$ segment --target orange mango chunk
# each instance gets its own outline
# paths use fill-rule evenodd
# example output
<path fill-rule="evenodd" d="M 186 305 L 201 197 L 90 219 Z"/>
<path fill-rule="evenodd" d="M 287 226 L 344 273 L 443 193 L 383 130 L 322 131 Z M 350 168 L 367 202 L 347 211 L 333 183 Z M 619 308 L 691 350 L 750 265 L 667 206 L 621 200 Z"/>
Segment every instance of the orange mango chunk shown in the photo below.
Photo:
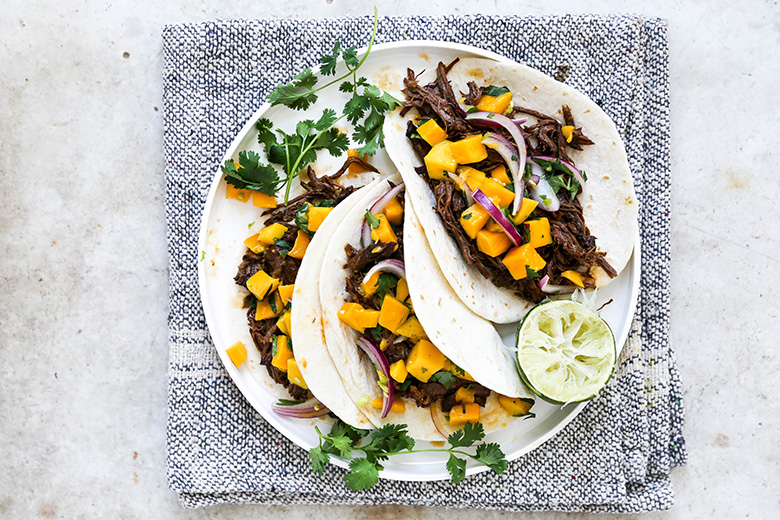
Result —
<path fill-rule="evenodd" d="M 384 297 L 381 307 L 378 324 L 396 334 L 398 329 L 407 319 L 410 312 L 408 307 L 402 303 L 392 295 L 388 294 Z"/>
<path fill-rule="evenodd" d="M 507 173 L 506 167 L 502 164 L 491 170 L 491 178 L 499 181 L 505 185 L 512 183 L 512 181 L 509 177 Z"/>
<path fill-rule="evenodd" d="M 445 366 L 446 358 L 430 341 L 424 339 L 417 342 L 412 349 L 406 363 L 406 368 L 409 374 L 422 382 L 428 382 L 431 377 Z"/>
<path fill-rule="evenodd" d="M 287 227 L 279 223 L 274 223 L 260 230 L 257 235 L 257 240 L 261 243 L 267 246 L 274 245 L 276 239 L 281 239 L 288 229 Z"/>
<path fill-rule="evenodd" d="M 471 423 L 475 423 L 479 421 L 479 405 L 476 403 L 470 403 L 468 404 L 460 404 L 453 406 L 449 413 L 449 424 L 452 426 L 461 426 L 468 422 Z"/>
<path fill-rule="evenodd" d="M 365 332 L 365 328 L 372 328 L 377 326 L 379 320 L 380 312 L 372 309 L 366 309 L 357 303 L 351 302 L 344 303 L 337 314 L 342 322 L 361 333 Z"/>
<path fill-rule="evenodd" d="M 378 282 L 379 278 L 382 273 L 381 271 L 377 271 L 370 276 L 367 282 L 361 282 L 361 288 L 366 295 L 371 295 L 375 293 L 378 287 Z"/>
<path fill-rule="evenodd" d="M 263 300 L 279 286 L 280 280 L 272 277 L 262 270 L 260 270 L 253 275 L 247 280 L 246 285 L 247 289 L 259 300 Z"/>
<path fill-rule="evenodd" d="M 290 284 L 288 285 L 281 285 L 277 288 L 282 302 L 284 306 L 292 300 L 292 296 L 294 289 L 294 284 Z"/>
<path fill-rule="evenodd" d="M 244 243 L 251 251 L 257 254 L 262 253 L 265 249 L 265 245 L 260 242 L 258 238 L 259 232 L 245 239 Z"/>
<path fill-rule="evenodd" d="M 561 276 L 569 280 L 577 286 L 584 289 L 584 285 L 581 273 L 576 271 L 568 270 L 561 273 Z"/>
<path fill-rule="evenodd" d="M 472 191 L 480 187 L 483 182 L 487 179 L 487 175 L 483 172 L 469 166 L 461 166 L 456 169 L 459 176 L 459 187 L 463 190 L 463 183 L 467 184 Z"/>
<path fill-rule="evenodd" d="M 266 298 L 257 302 L 255 316 L 255 320 L 258 321 L 278 317 L 283 311 L 284 307 L 278 294 L 278 292 L 274 292 Z"/>
<path fill-rule="evenodd" d="M 455 398 L 459 403 L 466 404 L 475 403 L 475 391 L 462 387 L 457 390 L 455 394 Z"/>
<path fill-rule="evenodd" d="M 232 363 L 237 367 L 243 364 L 247 358 L 247 351 L 244 345 L 241 341 L 237 341 L 237 342 L 226 350 L 226 352 Z"/>
<path fill-rule="evenodd" d="M 403 383 L 406 379 L 408 375 L 404 360 L 398 360 L 390 366 L 390 377 L 399 383 Z"/>
<path fill-rule="evenodd" d="M 482 144 L 482 134 L 475 134 L 454 142 L 449 146 L 452 156 L 458 164 L 467 164 L 479 162 L 487 158 L 487 150 L 484 144 Z"/>
<path fill-rule="evenodd" d="M 519 225 L 526 220 L 538 205 L 538 202 L 532 199 L 526 198 L 524 197 L 522 200 L 521 206 L 516 214 L 512 218 L 514 224 Z"/>
<path fill-rule="evenodd" d="M 418 126 L 417 131 L 420 136 L 429 144 L 433 146 L 445 140 L 448 137 L 445 131 L 434 119 L 430 119 Z"/>
<path fill-rule="evenodd" d="M 514 248 L 502 259 L 502 263 L 506 266 L 513 278 L 517 280 L 527 277 L 527 267 L 537 272 L 544 268 L 546 262 L 530 244 L 525 244 Z"/>
<path fill-rule="evenodd" d="M 402 224 L 403 220 L 403 213 L 404 209 L 397 197 L 391 200 L 386 206 L 383 211 L 383 212 L 387 219 L 390 223 L 397 226 Z"/>
<path fill-rule="evenodd" d="M 317 231 L 324 220 L 327 216 L 333 209 L 333 207 L 320 207 L 309 205 L 308 214 L 308 222 L 307 226 L 310 231 L 315 232 Z"/>
<path fill-rule="evenodd" d="M 348 166 L 348 170 L 350 174 L 357 174 L 362 173 L 366 171 L 359 163 L 353 163 Z M 359 153 L 354 149 L 349 149 L 347 153 L 348 157 L 359 157 Z"/>
<path fill-rule="evenodd" d="M 537 248 L 545 246 L 553 243 L 552 235 L 551 234 L 549 221 L 546 217 L 534 220 L 526 221 L 524 224 L 527 228 L 529 232 L 529 243 L 532 247 Z"/>
<path fill-rule="evenodd" d="M 268 208 L 277 208 L 277 201 L 275 196 L 270 195 L 260 192 L 254 192 L 252 198 L 253 204 L 255 207 Z"/>
<path fill-rule="evenodd" d="M 527 415 L 533 405 L 533 401 L 517 398 L 513 398 L 502 395 L 499 395 L 499 402 L 502 408 L 511 416 L 520 416 Z"/>
<path fill-rule="evenodd" d="M 292 358 L 287 361 L 287 374 L 289 381 L 298 386 L 305 389 L 309 389 L 305 382 L 296 360 Z"/>
<path fill-rule="evenodd" d="M 427 339 L 427 335 L 419 321 L 415 316 L 410 316 L 403 324 L 396 329 L 396 334 L 407 337 L 414 341 L 418 341 L 423 339 Z"/>
<path fill-rule="evenodd" d="M 496 97 L 488 95 L 482 95 L 477 105 L 476 106 L 479 111 L 489 112 L 502 113 L 507 109 L 512 99 L 512 95 L 510 91 Z"/>
<path fill-rule="evenodd" d="M 379 220 L 379 224 L 377 228 L 371 230 L 371 239 L 376 242 L 391 243 L 397 243 L 398 241 L 397 237 L 390 224 L 387 218 L 383 213 L 379 215 L 373 215 Z"/>
<path fill-rule="evenodd" d="M 496 257 L 508 250 L 512 245 L 512 243 L 508 236 L 503 232 L 490 232 L 485 230 L 481 230 L 477 233 L 476 240 L 478 249 L 489 256 Z"/>
<path fill-rule="evenodd" d="M 473 239 L 476 239 L 478 233 L 491 219 L 486 209 L 479 204 L 475 203 L 464 211 L 461 215 L 459 222 L 468 236 Z"/>
<path fill-rule="evenodd" d="M 246 202 L 250 199 L 251 195 L 250 190 L 245 190 L 239 189 L 234 186 L 230 184 L 227 184 L 226 189 L 226 199 L 233 199 L 238 200 L 241 202 Z"/>
<path fill-rule="evenodd" d="M 490 178 L 479 186 L 479 189 L 488 197 L 494 201 L 498 201 L 498 206 L 502 207 L 506 207 L 512 204 L 515 196 L 514 192 L 508 189 L 502 184 L 494 179 Z"/>
<path fill-rule="evenodd" d="M 304 231 L 298 230 L 295 242 L 292 248 L 288 254 L 288 256 L 298 259 L 303 259 L 307 249 L 310 242 L 310 238 Z"/>
<path fill-rule="evenodd" d="M 425 165 L 430 178 L 442 180 L 446 177 L 446 172 L 455 172 L 457 168 L 458 163 L 453 156 L 450 148 L 452 144 L 450 141 L 445 140 L 435 144 L 424 158 Z"/>
<path fill-rule="evenodd" d="M 405 278 L 399 278 L 396 289 L 396 298 L 400 301 L 406 301 L 409 297 L 409 291 L 407 282 Z"/>
<path fill-rule="evenodd" d="M 288 368 L 288 361 L 293 358 L 293 351 L 292 351 L 288 336 L 284 335 L 278 335 L 275 340 L 275 344 L 272 349 L 272 365 L 283 372 L 287 372 Z"/>

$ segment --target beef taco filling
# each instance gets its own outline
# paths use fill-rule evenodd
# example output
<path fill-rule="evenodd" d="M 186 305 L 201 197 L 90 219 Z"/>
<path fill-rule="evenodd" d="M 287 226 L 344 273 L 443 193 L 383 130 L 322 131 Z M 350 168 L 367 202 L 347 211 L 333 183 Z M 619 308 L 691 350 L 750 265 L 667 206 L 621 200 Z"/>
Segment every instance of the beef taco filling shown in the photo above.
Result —
<path fill-rule="evenodd" d="M 361 349 L 361 355 L 369 355 L 377 370 L 377 383 L 382 391 L 382 397 L 365 404 L 382 410 L 383 419 L 390 411 L 401 414 L 406 412 L 404 398 L 411 400 L 419 407 L 426 408 L 438 403 L 451 426 L 477 421 L 491 391 L 478 383 L 465 371 L 448 359 L 429 339 L 416 316 L 410 297 L 405 273 L 403 236 L 404 214 L 404 199 L 401 186 L 391 187 L 387 194 L 366 213 L 363 225 L 371 234 L 364 232 L 360 250 L 348 243 L 345 247 L 347 276 L 345 290 L 350 296 L 337 313 L 341 321 L 361 334 L 356 347 Z M 514 400 L 519 415 L 527 413 L 533 403 Z"/>
<path fill-rule="evenodd" d="M 294 347 L 291 338 L 291 321 L 292 297 L 295 281 L 309 242 L 332 209 L 355 191 L 355 187 L 339 185 L 338 180 L 352 165 L 367 171 L 377 171 L 358 157 L 350 157 L 337 172 L 329 176 L 318 177 L 310 167 L 307 172 L 309 180 L 300 182 L 304 193 L 285 204 L 266 210 L 262 216 L 266 217 L 265 226 L 245 241 L 248 249 L 244 255 L 234 279 L 236 283 L 250 291 L 244 300 L 251 337 L 271 378 L 285 388 L 293 399 L 301 401 L 312 397 L 295 359 Z"/>
<path fill-rule="evenodd" d="M 436 80 L 426 85 L 419 84 L 413 71 L 409 69 L 405 80 L 403 116 L 414 109 L 416 114 L 407 124 L 406 135 L 417 157 L 424 164 L 416 169 L 436 198 L 435 210 L 466 261 L 497 286 L 507 288 L 526 300 L 538 303 L 548 295 L 595 287 L 594 268 L 614 278 L 618 274 L 600 251 L 584 220 L 582 207 L 577 199 L 586 180 L 585 174 L 577 169 L 569 155 L 570 150 L 582 150 L 593 143 L 576 124 L 567 105 L 561 106 L 562 121 L 533 109 L 512 105 L 512 93 L 505 87 L 467 82 L 468 92 L 455 94 L 446 75 L 457 60 L 447 65 L 438 63 Z"/>

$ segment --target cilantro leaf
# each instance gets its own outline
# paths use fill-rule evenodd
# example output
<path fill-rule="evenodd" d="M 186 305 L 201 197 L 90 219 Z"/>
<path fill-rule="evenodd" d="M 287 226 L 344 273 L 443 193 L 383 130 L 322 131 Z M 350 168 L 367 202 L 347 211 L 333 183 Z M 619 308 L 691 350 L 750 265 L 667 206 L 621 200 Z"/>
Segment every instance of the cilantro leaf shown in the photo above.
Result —
<path fill-rule="evenodd" d="M 383 300 L 386 295 L 393 293 L 392 288 L 396 287 L 398 283 L 398 279 L 390 273 L 381 273 L 377 280 L 376 294 L 380 295 L 379 296 L 380 300 Z"/>
<path fill-rule="evenodd" d="M 500 87 L 489 85 L 483 89 L 483 93 L 490 96 L 494 97 L 498 97 L 511 91 L 505 86 Z"/>
<path fill-rule="evenodd" d="M 497 443 L 489 443 L 478 446 L 476 452 L 476 459 L 491 468 L 495 472 L 499 474 L 503 473 L 507 469 L 508 465 L 503 452 Z"/>
<path fill-rule="evenodd" d="M 369 226 L 372 230 L 378 228 L 380 224 L 380 222 L 378 218 L 374 217 L 374 215 L 370 213 L 370 210 L 366 210 L 365 218 Z"/>
<path fill-rule="evenodd" d="M 319 99 L 316 94 L 312 89 L 317 84 L 317 78 L 309 67 L 301 72 L 295 75 L 290 82 L 278 86 L 269 94 L 268 99 L 272 106 L 283 105 L 295 110 L 305 110 Z"/>
<path fill-rule="evenodd" d="M 440 370 L 431 376 L 430 380 L 438 383 L 442 385 L 448 389 L 457 383 L 457 378 L 451 373 L 445 370 Z"/>
<path fill-rule="evenodd" d="M 378 481 L 378 472 L 381 467 L 378 463 L 361 458 L 362 459 L 355 459 L 350 463 L 349 467 L 352 472 L 345 475 L 344 480 L 347 488 L 354 491 L 359 491 L 373 487 Z"/>
<path fill-rule="evenodd" d="M 351 458 L 352 451 L 353 447 L 353 441 L 349 437 L 345 435 L 334 437 L 329 437 L 330 442 L 334 450 L 338 451 L 338 455 L 342 458 L 347 459 Z"/>
<path fill-rule="evenodd" d="M 365 452 L 367 459 L 373 462 L 379 460 L 387 459 L 389 452 L 395 452 L 412 449 L 414 445 L 414 441 L 408 434 L 406 430 L 407 426 L 402 424 L 386 424 L 380 428 L 371 432 L 370 437 L 370 443 L 360 448 Z"/>
<path fill-rule="evenodd" d="M 345 62 L 349 68 L 353 70 L 357 68 L 359 64 L 357 57 L 357 50 L 355 46 L 348 47 L 350 48 L 342 50 L 342 56 Z"/>
<path fill-rule="evenodd" d="M 446 468 L 451 476 L 452 478 L 452 482 L 455 483 L 462 481 L 465 477 L 466 460 L 458 458 L 454 454 L 450 454 L 450 456 L 446 464 Z"/>
<path fill-rule="evenodd" d="M 309 203 L 305 203 L 299 207 L 296 213 L 294 221 L 296 226 L 310 237 L 313 236 L 314 232 L 310 231 L 308 227 L 308 217 Z"/>
<path fill-rule="evenodd" d="M 484 429 L 481 423 L 466 423 L 463 428 L 452 433 L 448 438 L 449 444 L 453 447 L 468 447 L 483 439 L 485 435 Z"/>
<path fill-rule="evenodd" d="M 276 404 L 280 406 L 294 406 L 302 403 L 306 401 L 291 400 L 287 399 L 282 399 L 280 398 L 277 402 Z"/>
<path fill-rule="evenodd" d="M 328 463 L 330 459 L 329 455 L 323 451 L 321 447 L 317 446 L 309 451 L 308 456 L 310 460 L 311 466 L 314 473 L 319 475 L 323 474 L 325 467 Z"/>
<path fill-rule="evenodd" d="M 233 160 L 227 160 L 221 169 L 226 176 L 226 181 L 232 185 L 239 189 L 248 189 L 261 192 L 270 195 L 275 195 L 277 186 L 280 182 L 279 175 L 275 168 L 260 163 L 260 158 L 258 154 L 252 151 L 247 150 L 239 152 L 239 156 L 238 167 Z"/>
<path fill-rule="evenodd" d="M 273 124 L 268 118 L 261 118 L 256 122 L 255 127 L 258 132 L 258 143 L 264 146 L 267 155 L 271 147 L 278 144 L 276 140 L 276 135 L 273 131 Z"/>
<path fill-rule="evenodd" d="M 337 63 L 339 54 L 341 53 L 341 43 L 337 40 L 334 45 L 332 53 L 324 55 L 320 58 L 321 67 L 320 65 L 320 71 L 323 75 L 330 76 L 335 74 L 335 70 Z"/>

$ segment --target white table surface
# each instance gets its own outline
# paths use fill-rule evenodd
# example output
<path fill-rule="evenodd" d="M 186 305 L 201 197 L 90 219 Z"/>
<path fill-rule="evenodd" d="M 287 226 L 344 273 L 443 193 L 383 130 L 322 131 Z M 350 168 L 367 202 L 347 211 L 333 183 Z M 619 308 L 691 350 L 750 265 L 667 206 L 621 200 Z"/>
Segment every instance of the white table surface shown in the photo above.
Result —
<path fill-rule="evenodd" d="M 232 506 L 185 512 L 165 483 L 165 452 L 168 258 L 166 253 L 162 132 L 161 26 L 166 23 L 237 17 L 311 17 L 367 14 L 370 3 L 336 0 L 265 2 L 256 0 L 171 2 L 144 0 L 130 2 L 5 0 L 0 18 L 0 432 L 0 518 L 306 518 L 472 518 L 476 512 L 404 507 L 282 507 Z M 677 498 L 671 511 L 646 515 L 647 519 L 732 518 L 780 518 L 780 406 L 774 394 L 780 374 L 780 287 L 780 232 L 778 146 L 780 139 L 780 8 L 777 1 L 650 2 L 459 2 L 380 1 L 381 15 L 458 13 L 529 14 L 576 12 L 644 14 L 669 18 L 672 119 L 672 336 L 684 381 L 689 465 L 671 472 Z M 523 516 L 538 519 L 559 518 L 553 513 L 526 515 L 478 512 L 483 519 Z"/>

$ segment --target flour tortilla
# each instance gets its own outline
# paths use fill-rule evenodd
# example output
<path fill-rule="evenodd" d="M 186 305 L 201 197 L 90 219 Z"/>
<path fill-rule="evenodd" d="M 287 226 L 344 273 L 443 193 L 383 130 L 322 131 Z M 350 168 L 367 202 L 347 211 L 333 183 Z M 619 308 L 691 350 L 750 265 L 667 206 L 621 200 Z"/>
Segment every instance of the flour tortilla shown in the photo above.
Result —
<path fill-rule="evenodd" d="M 518 64 L 507 64 L 484 59 L 469 58 L 459 61 L 447 75 L 455 92 L 468 91 L 467 82 L 474 81 L 481 85 L 506 86 L 513 93 L 513 103 L 562 119 L 561 104 L 568 104 L 576 123 L 595 144 L 584 147 L 583 151 L 567 150 L 575 165 L 589 177 L 578 199 L 582 205 L 585 221 L 596 240 L 598 249 L 606 253 L 606 259 L 619 274 L 627 264 L 638 236 L 638 204 L 624 146 L 613 122 L 599 106 L 579 92 L 534 69 Z M 462 301 L 475 313 L 498 324 L 519 321 L 533 304 L 507 289 L 496 287 L 473 266 L 465 261 L 457 244 L 446 231 L 442 221 L 435 211 L 435 197 L 425 182 L 413 169 L 419 163 L 406 135 L 406 121 L 414 115 L 411 111 L 404 119 L 397 110 L 386 117 L 384 128 L 386 150 L 401 174 L 432 251 L 447 280 Z M 591 272 L 600 288 L 612 281 L 603 270 L 597 268 Z M 436 77 L 434 71 L 420 77 L 420 83 L 424 84 Z"/>
<path fill-rule="evenodd" d="M 363 205 L 369 192 L 379 183 L 378 179 L 365 187 L 356 191 L 336 206 L 327 216 L 314 235 L 307 249 L 297 275 L 292 299 L 291 324 L 291 336 L 294 353 L 304 380 L 312 393 L 336 415 L 348 424 L 356 428 L 367 429 L 372 428 L 372 424 L 349 396 L 325 344 L 325 339 L 319 295 L 319 277 L 326 248 L 332 239 L 343 217 L 354 207 Z"/>
<path fill-rule="evenodd" d="M 319 282 L 322 317 L 321 323 L 324 330 L 328 349 L 347 391 L 355 403 L 364 403 L 359 408 L 377 428 L 385 424 L 407 424 L 410 436 L 419 440 L 440 441 L 444 439 L 436 429 L 429 408 L 420 408 L 412 399 L 404 399 L 406 410 L 402 415 L 392 412 L 385 418 L 381 419 L 381 411 L 369 403 L 375 399 L 383 397 L 377 382 L 377 373 L 368 356 L 361 356 L 356 341 L 360 334 L 342 322 L 336 313 L 350 299 L 345 287 L 349 271 L 343 267 L 347 260 L 345 247 L 348 243 L 359 248 L 363 220 L 367 209 L 390 188 L 386 180 L 398 184 L 401 180 L 397 173 L 388 177 L 377 186 L 373 187 L 364 203 L 354 206 L 342 220 L 326 251 Z M 515 418 L 506 415 L 499 403 L 497 395 L 493 393 L 480 413 L 480 421 L 488 432 L 505 426 Z M 446 431 L 450 432 L 457 428 L 446 427 L 446 421 L 438 408 L 437 412 Z M 447 356 L 448 346 L 436 344 Z"/>

